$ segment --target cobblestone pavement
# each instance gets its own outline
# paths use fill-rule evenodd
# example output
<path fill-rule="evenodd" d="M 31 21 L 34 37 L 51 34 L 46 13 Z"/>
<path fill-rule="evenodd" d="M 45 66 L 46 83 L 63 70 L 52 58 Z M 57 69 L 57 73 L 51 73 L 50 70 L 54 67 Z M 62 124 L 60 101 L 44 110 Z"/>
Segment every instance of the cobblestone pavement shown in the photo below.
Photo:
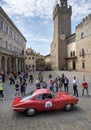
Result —
<path fill-rule="evenodd" d="M 73 76 L 77 76 L 79 82 L 78 86 L 79 94 L 79 101 L 78 105 L 76 105 L 72 111 L 68 112 L 67 112 L 60 110 L 48 112 L 42 112 L 33 117 L 28 117 L 24 115 L 26 114 L 21 113 L 17 113 L 13 111 L 12 110 L 12 103 L 14 96 L 14 85 L 9 86 L 9 81 L 6 81 L 6 83 L 4 83 L 4 91 L 5 99 L 3 102 L 0 98 L 0 130 L 91 130 L 91 74 L 89 73 L 73 72 L 61 72 L 58 71 L 54 72 L 42 72 L 44 73 L 44 77 L 48 83 L 48 76 L 50 73 L 54 76 L 53 77 L 59 76 L 63 73 L 67 76 L 70 82 L 69 85 L 69 91 L 72 95 L 73 93 L 72 84 L 72 80 Z M 89 96 L 86 95 L 82 96 L 81 93 L 81 84 L 84 74 L 89 85 Z M 29 85 L 28 83 L 27 92 L 34 88 L 34 85 Z M 38 72 L 32 72 L 36 80 Z"/>

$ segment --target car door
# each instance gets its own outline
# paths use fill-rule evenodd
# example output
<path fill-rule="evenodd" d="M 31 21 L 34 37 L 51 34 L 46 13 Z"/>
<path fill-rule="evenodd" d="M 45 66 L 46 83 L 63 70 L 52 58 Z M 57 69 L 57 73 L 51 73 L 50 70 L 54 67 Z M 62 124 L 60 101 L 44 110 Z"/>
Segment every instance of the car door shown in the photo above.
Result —
<path fill-rule="evenodd" d="M 53 106 L 53 110 L 60 109 L 64 107 L 64 100 L 63 100 L 57 96 L 58 97 L 53 98 L 53 102 L 52 100 Z"/>
<path fill-rule="evenodd" d="M 51 97 L 48 98 L 48 94 L 41 94 L 36 97 L 38 107 L 38 111 L 43 111 L 52 110 L 53 108 L 53 101 Z"/>

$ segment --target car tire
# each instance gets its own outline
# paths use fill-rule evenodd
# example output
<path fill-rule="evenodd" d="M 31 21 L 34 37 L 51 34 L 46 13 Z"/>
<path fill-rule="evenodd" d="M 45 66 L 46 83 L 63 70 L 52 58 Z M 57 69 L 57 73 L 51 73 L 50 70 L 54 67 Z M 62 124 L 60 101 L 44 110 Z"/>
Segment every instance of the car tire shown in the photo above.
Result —
<path fill-rule="evenodd" d="M 68 104 L 65 106 L 65 110 L 68 111 L 72 110 L 73 106 L 72 104 Z"/>
<path fill-rule="evenodd" d="M 36 114 L 36 110 L 34 108 L 30 108 L 26 110 L 26 115 L 29 116 L 34 116 Z"/>

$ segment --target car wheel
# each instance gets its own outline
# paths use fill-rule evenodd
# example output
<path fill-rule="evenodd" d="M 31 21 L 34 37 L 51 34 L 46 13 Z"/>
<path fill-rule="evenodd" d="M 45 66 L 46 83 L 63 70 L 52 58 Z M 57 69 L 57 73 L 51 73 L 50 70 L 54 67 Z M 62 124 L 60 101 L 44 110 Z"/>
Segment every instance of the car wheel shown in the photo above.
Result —
<path fill-rule="evenodd" d="M 36 110 L 34 108 L 30 108 L 26 110 L 26 112 L 27 116 L 34 116 L 36 114 Z"/>
<path fill-rule="evenodd" d="M 73 105 L 71 104 L 67 104 L 65 107 L 66 112 L 67 111 L 70 111 L 72 109 Z"/>

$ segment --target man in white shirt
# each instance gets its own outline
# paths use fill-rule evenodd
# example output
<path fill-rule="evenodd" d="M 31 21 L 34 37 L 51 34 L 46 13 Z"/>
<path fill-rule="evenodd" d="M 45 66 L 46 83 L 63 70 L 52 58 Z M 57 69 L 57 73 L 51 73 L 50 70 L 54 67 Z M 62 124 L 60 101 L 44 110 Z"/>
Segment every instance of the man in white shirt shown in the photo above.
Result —
<path fill-rule="evenodd" d="M 73 82 L 73 86 L 74 96 L 75 94 L 78 98 L 78 89 L 77 88 L 78 82 L 75 76 L 74 75 Z"/>

